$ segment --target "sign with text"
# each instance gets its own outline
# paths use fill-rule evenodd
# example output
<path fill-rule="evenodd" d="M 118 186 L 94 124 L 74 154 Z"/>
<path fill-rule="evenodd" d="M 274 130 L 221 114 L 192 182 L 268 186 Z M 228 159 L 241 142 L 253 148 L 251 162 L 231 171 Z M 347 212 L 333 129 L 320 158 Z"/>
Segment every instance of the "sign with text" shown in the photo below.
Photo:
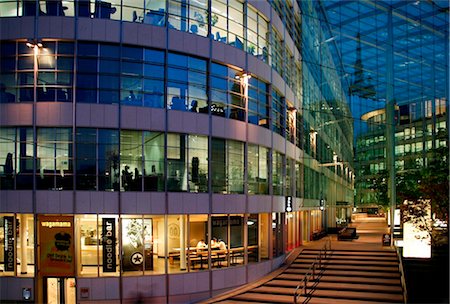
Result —
<path fill-rule="evenodd" d="M 103 272 L 116 272 L 116 248 L 115 244 L 116 240 L 115 218 L 102 218 L 102 231 L 103 235 L 102 238 L 103 260 Z"/>
<path fill-rule="evenodd" d="M 73 217 L 69 216 L 51 216 L 39 215 L 39 222 L 40 266 L 40 270 L 43 276 L 75 276 L 74 251 L 74 232 Z"/>
<path fill-rule="evenodd" d="M 285 199 L 285 211 L 287 212 L 291 212 L 293 211 L 293 207 L 292 196 L 286 196 Z"/>
<path fill-rule="evenodd" d="M 4 251 L 5 263 L 4 270 L 7 271 L 14 271 L 15 261 L 15 253 L 14 230 L 14 217 L 10 216 L 5 216 L 4 219 Z"/>

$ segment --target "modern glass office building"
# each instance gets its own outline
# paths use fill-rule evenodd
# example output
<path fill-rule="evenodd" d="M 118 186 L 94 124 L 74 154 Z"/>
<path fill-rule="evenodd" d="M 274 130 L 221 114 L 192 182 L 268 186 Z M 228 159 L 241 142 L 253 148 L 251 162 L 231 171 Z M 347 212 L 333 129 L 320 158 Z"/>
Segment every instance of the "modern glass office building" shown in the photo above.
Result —
<path fill-rule="evenodd" d="M 1 54 L 0 153 L 0 265 L 1 299 L 61 303 L 104 301 L 112 303 L 134 298 L 139 293 L 160 302 L 192 302 L 255 280 L 278 267 L 291 249 L 316 237 L 325 228 L 335 226 L 336 202 L 353 203 L 352 129 L 348 106 L 346 95 L 327 45 L 320 20 L 323 13 L 314 2 L 216 0 L 88 1 L 48 1 L 0 1 Z M 308 16 L 302 17 L 301 10 L 308 10 Z"/>
<path fill-rule="evenodd" d="M 280 266 L 291 249 L 317 237 L 322 230 L 336 227 L 349 219 L 354 198 L 354 129 L 351 108 L 361 100 L 371 95 L 351 93 L 373 90 L 361 84 L 374 59 L 382 67 L 385 51 L 366 53 L 364 39 L 372 31 L 351 32 L 357 24 L 369 24 L 359 1 L 172 0 L 0 1 L 0 299 L 58 303 L 94 302 L 121 303 L 140 295 L 162 303 L 193 302 L 255 280 Z M 405 15 L 397 1 L 366 1 L 367 5 L 387 16 Z M 389 29 L 392 24 L 373 12 L 382 38 L 382 28 Z M 448 65 L 443 64 L 446 81 L 434 84 L 433 93 L 448 82 Z M 436 6 L 432 6 L 433 20 L 441 21 Z M 381 83 L 390 83 L 381 72 L 375 78 Z M 377 98 L 386 100 L 386 90 L 378 93 Z M 354 49 L 344 49 L 345 42 L 354 43 Z M 448 86 L 442 97 L 447 104 Z M 441 49 L 435 47 L 432 53 L 438 55 Z M 432 79 L 442 79 L 437 71 Z"/>
<path fill-rule="evenodd" d="M 380 204 L 380 194 L 376 186 L 389 171 L 397 176 L 407 174 L 408 171 L 426 167 L 433 157 L 442 157 L 442 153 L 436 151 L 448 150 L 444 155 L 448 158 L 449 137 L 448 128 L 449 84 L 449 1 L 325 1 L 324 6 L 333 38 L 339 52 L 343 68 L 342 75 L 349 87 L 350 105 L 354 119 L 355 145 L 355 205 L 362 208 Z M 449 183 L 442 179 L 440 183 Z"/>

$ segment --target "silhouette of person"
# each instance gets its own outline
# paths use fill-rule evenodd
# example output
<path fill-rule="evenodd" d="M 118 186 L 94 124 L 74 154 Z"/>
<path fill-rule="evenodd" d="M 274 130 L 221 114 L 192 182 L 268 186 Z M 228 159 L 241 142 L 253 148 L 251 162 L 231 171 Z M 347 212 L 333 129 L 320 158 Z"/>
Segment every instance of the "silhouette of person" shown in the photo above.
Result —
<path fill-rule="evenodd" d="M 133 91 L 131 90 L 129 95 L 128 97 L 128 101 L 132 102 L 136 101 L 136 97 Z"/>
<path fill-rule="evenodd" d="M 140 189 L 139 180 L 139 172 L 138 168 L 135 168 L 134 173 L 134 187 L 135 189 L 133 190 L 138 190 Z"/>
<path fill-rule="evenodd" d="M 12 153 L 7 153 L 7 156 L 5 162 L 4 173 L 7 174 L 12 174 L 13 172 L 13 157 Z"/>
<path fill-rule="evenodd" d="M 129 166 L 126 165 L 124 169 L 122 171 L 122 184 L 125 190 L 129 190 L 129 188 L 131 184 L 132 175 L 130 171 L 129 173 Z"/>
<path fill-rule="evenodd" d="M 6 88 L 4 84 L 2 83 L 0 83 L 0 103 L 8 103 L 15 102 L 15 95 L 11 94 L 13 93 L 6 92 Z"/>
<path fill-rule="evenodd" d="M 190 111 L 193 112 L 198 112 L 198 104 L 197 100 L 192 100 L 191 104 L 191 108 Z"/>

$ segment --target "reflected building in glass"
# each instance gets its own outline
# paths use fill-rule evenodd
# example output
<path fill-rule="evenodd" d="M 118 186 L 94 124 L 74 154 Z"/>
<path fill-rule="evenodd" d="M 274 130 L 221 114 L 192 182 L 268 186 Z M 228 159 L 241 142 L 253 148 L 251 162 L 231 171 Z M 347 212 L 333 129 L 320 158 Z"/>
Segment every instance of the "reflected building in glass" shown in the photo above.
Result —
<path fill-rule="evenodd" d="M 181 303 L 199 301 L 231 288 L 255 281 L 280 266 L 293 248 L 319 238 L 324 230 L 336 229 L 350 220 L 354 189 L 352 96 L 345 58 L 354 58 L 354 65 L 370 67 L 364 59 L 357 61 L 356 45 L 351 57 L 346 57 L 339 43 L 345 32 L 337 35 L 329 12 L 339 1 L 191 0 L 47 1 L 0 1 L 0 279 L 2 300 L 19 301 L 31 291 L 31 300 L 37 303 L 127 302 L 140 296 L 164 303 Z"/>

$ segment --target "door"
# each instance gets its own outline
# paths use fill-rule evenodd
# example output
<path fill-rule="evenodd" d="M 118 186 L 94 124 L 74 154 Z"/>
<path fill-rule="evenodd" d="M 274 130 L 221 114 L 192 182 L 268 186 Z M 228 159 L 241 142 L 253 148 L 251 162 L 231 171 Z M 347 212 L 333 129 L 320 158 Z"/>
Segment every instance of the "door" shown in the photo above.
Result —
<path fill-rule="evenodd" d="M 76 289 L 75 278 L 53 277 L 45 277 L 46 297 L 46 304 L 76 304 Z"/>

